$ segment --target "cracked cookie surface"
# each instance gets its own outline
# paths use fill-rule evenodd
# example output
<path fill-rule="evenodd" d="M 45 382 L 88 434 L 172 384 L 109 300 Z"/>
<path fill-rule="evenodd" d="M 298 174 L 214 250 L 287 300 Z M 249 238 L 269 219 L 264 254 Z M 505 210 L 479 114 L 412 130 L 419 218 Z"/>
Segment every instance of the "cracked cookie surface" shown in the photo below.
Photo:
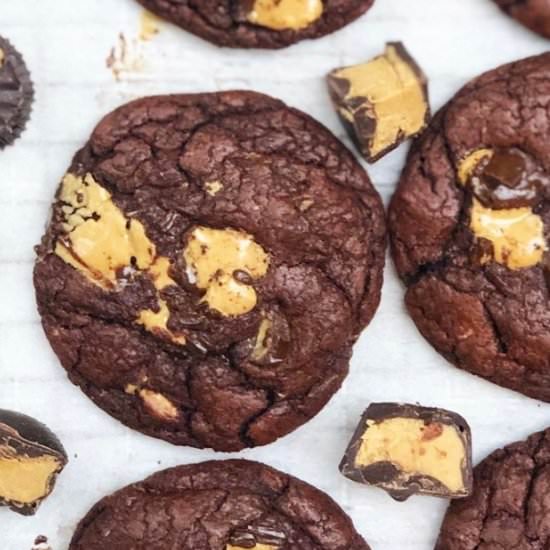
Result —
<path fill-rule="evenodd" d="M 458 367 L 534 398 L 550 401 L 550 341 L 547 330 L 550 323 L 548 242 L 550 223 L 550 166 L 549 157 L 550 120 L 547 97 L 550 92 L 550 53 L 497 68 L 470 82 L 436 115 L 427 131 L 413 146 L 390 208 L 389 218 L 393 256 L 398 272 L 407 285 L 406 304 L 419 330 L 437 350 Z"/>
<path fill-rule="evenodd" d="M 375 0 L 202 0 L 137 0 L 146 8 L 190 32 L 219 46 L 229 47 L 274 49 L 286 47 L 301 40 L 318 38 L 338 30 L 364 14 L 372 5 Z"/>
<path fill-rule="evenodd" d="M 133 484 L 98 502 L 80 523 L 70 545 L 70 550 L 101 550 L 106 547 L 127 550 L 138 548 L 158 549 L 175 548 L 188 550 L 369 550 L 369 546 L 355 530 L 351 521 L 340 507 L 327 495 L 302 481 L 262 464 L 243 460 L 226 460 L 177 467 L 160 472 L 139 483 Z"/>
<path fill-rule="evenodd" d="M 525 441 L 515 443 L 494 452 L 479 464 L 474 471 L 474 493 L 466 499 L 456 500 L 451 503 L 443 522 L 436 550 L 541 550 L 550 546 L 550 528 L 548 510 L 548 495 L 550 488 L 550 429 L 531 436 Z"/>
<path fill-rule="evenodd" d="M 34 277 L 38 305 L 46 335 L 69 376 L 97 405 L 130 427 L 173 443 L 229 451 L 266 444 L 289 432 L 313 417 L 338 389 L 347 373 L 352 344 L 371 318 L 379 302 L 385 247 L 384 213 L 379 196 L 352 154 L 327 130 L 313 119 L 273 98 L 250 92 L 145 97 L 118 109 L 103 119 L 75 158 L 58 191 L 49 227 L 38 249 Z"/>
<path fill-rule="evenodd" d="M 503 11 L 530 29 L 547 38 L 550 38 L 550 0 L 494 0 Z"/>

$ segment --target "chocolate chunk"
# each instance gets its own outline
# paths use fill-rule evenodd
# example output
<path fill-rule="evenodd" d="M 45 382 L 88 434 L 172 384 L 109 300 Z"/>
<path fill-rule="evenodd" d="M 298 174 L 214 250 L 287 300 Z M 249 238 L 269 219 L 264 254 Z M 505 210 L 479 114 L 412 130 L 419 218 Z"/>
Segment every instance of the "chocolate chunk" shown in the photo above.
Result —
<path fill-rule="evenodd" d="M 328 76 L 329 93 L 341 120 L 362 154 L 370 162 L 374 162 L 396 147 L 407 138 L 417 135 L 426 127 L 430 114 L 427 84 L 427 80 L 421 69 L 400 42 L 386 44 L 385 54 L 365 63 L 333 70 Z"/>
<path fill-rule="evenodd" d="M 42 501 L 52 492 L 57 476 L 63 469 L 67 462 L 67 456 L 62 445 L 56 436 L 45 426 L 31 417 L 18 413 L 4 410 L 0 410 L 0 505 L 8 506 L 14 511 L 24 515 L 33 515 Z"/>
<path fill-rule="evenodd" d="M 470 428 L 464 419 L 457 414 L 441 409 L 394 403 L 379 403 L 370 405 L 364 414 L 343 458 L 339 468 L 342 474 L 354 481 L 379 487 L 385 490 L 396 500 L 405 500 L 414 494 L 419 494 L 450 498 L 458 498 L 470 495 L 472 484 L 471 443 Z"/>
<path fill-rule="evenodd" d="M 516 148 L 499 149 L 482 148 L 473 151 L 461 160 L 458 167 L 459 180 L 467 189 L 471 189 L 476 197 L 487 207 L 497 209 L 509 209 L 533 206 L 540 202 L 545 189 L 550 183 L 550 179 L 540 165 L 531 156 Z"/>
<path fill-rule="evenodd" d="M 21 54 L 5 39 L 0 36 L 0 149 L 14 142 L 22 133 L 29 118 L 34 94 L 33 84 Z"/>
<path fill-rule="evenodd" d="M 228 548 L 233 549 L 253 549 L 260 550 L 274 548 L 278 549 L 283 548 L 287 540 L 287 536 L 284 531 L 272 518 L 266 518 L 262 522 L 249 526 L 244 529 L 238 529 L 231 536 Z"/>
<path fill-rule="evenodd" d="M 526 168 L 526 164 L 524 158 L 519 153 L 511 151 L 501 151 L 493 155 L 484 170 L 483 175 L 486 180 L 496 186 L 503 185 L 512 189 L 517 187 L 521 181 Z"/>

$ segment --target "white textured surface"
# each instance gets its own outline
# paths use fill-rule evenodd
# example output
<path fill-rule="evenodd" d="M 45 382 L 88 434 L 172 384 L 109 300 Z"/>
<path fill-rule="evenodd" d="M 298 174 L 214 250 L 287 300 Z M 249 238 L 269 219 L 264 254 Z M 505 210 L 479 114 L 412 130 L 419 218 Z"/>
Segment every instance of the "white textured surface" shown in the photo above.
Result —
<path fill-rule="evenodd" d="M 104 62 L 120 31 L 130 39 L 139 33 L 140 7 L 132 0 L 2 0 L 0 14 L 0 34 L 10 38 L 24 54 L 35 78 L 37 96 L 33 118 L 23 138 L 0 155 L 0 407 L 17 409 L 40 418 L 60 435 L 72 459 L 53 493 L 34 518 L 24 518 L 0 508 L 0 550 L 29 550 L 36 535 L 47 534 L 54 550 L 65 550 L 79 518 L 103 495 L 164 467 L 218 457 L 214 452 L 174 447 L 129 431 L 97 408 L 70 384 L 45 340 L 37 317 L 31 280 L 33 248 L 41 236 L 54 190 L 76 149 L 85 141 L 95 123 L 104 113 L 132 98 L 153 93 L 219 90 L 240 87 L 270 93 L 320 119 L 339 135 L 343 134 L 325 94 L 323 75 L 334 66 L 363 60 L 380 52 L 386 40 L 403 40 L 430 77 L 433 108 L 441 106 L 466 80 L 501 63 L 544 51 L 549 43 L 524 30 L 500 14 L 489 0 L 379 0 L 367 16 L 332 36 L 276 52 L 221 51 L 165 23 L 153 41 L 140 45 L 144 68 L 115 82 Z M 374 550 L 432 549 L 446 502 L 419 496 L 403 504 L 395 503 L 383 492 L 353 484 L 338 475 L 337 464 L 363 408 L 372 400 L 406 400 L 447 407 L 463 414 L 473 427 L 475 459 L 479 460 L 491 450 L 550 424 L 550 407 L 499 388 L 452 368 L 424 342 L 407 316 L 402 305 L 403 290 L 389 262 L 381 306 L 374 321 L 356 346 L 350 375 L 344 387 L 316 419 L 273 445 L 241 453 L 243 457 L 258 459 L 307 480 L 330 493 L 349 513 Z M 368 170 L 387 203 L 405 156 L 403 147 Z"/>

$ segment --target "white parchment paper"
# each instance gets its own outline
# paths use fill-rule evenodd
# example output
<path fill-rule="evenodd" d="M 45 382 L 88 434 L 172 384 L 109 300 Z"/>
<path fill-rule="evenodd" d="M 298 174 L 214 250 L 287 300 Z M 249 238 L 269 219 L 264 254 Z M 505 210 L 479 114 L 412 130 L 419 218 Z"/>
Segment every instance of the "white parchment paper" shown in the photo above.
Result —
<path fill-rule="evenodd" d="M 327 98 L 323 77 L 330 68 L 367 59 L 381 52 L 386 41 L 402 39 L 429 76 L 433 108 L 441 106 L 468 79 L 499 64 L 546 50 L 550 43 L 525 30 L 501 14 L 490 0 L 379 0 L 368 15 L 334 35 L 277 52 L 220 50 L 164 22 L 158 35 L 148 42 L 139 41 L 141 8 L 132 0 L 0 0 L 0 35 L 10 38 L 25 56 L 36 83 L 36 100 L 31 124 L 18 144 L 0 153 L 0 407 L 19 410 L 45 421 L 63 440 L 71 460 L 52 495 L 33 518 L 25 518 L 0 508 L 0 550 L 29 550 L 36 535 L 47 535 L 54 550 L 66 550 L 76 524 L 95 501 L 108 493 L 164 467 L 226 456 L 173 446 L 130 431 L 98 409 L 69 382 L 48 345 L 39 324 L 32 285 L 33 248 L 43 232 L 53 192 L 77 148 L 82 145 L 101 116 L 122 103 L 139 96 L 156 93 L 248 88 L 272 94 L 318 118 L 349 144 Z M 476 461 L 496 447 L 550 425 L 550 406 L 500 388 L 452 368 L 423 340 L 403 309 L 403 288 L 388 261 L 382 304 L 373 322 L 355 347 L 351 372 L 343 388 L 314 420 L 276 443 L 239 454 L 243 457 L 260 460 L 297 476 L 325 490 L 344 507 L 374 550 L 431 550 L 447 502 L 419 496 L 401 504 L 393 501 L 383 492 L 353 484 L 339 475 L 336 467 L 362 410 L 372 400 L 401 400 L 451 408 L 468 418 L 473 430 Z M 407 150 L 405 146 L 367 169 L 386 203 L 391 195 Z M 125 38 L 128 51 L 119 82 L 105 64 L 112 47 L 120 59 L 120 32 Z"/>

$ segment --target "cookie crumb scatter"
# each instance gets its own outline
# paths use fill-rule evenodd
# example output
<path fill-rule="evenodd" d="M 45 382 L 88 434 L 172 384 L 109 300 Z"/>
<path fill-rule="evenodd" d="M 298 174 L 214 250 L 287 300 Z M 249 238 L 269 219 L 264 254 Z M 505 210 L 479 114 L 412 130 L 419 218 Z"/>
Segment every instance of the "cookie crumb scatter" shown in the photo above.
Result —
<path fill-rule="evenodd" d="M 144 57 L 139 43 L 137 39 L 127 39 L 124 33 L 120 32 L 118 36 L 117 44 L 113 46 L 106 60 L 106 65 L 111 71 L 116 81 L 121 81 L 126 76 L 141 72 L 144 68 Z"/>

